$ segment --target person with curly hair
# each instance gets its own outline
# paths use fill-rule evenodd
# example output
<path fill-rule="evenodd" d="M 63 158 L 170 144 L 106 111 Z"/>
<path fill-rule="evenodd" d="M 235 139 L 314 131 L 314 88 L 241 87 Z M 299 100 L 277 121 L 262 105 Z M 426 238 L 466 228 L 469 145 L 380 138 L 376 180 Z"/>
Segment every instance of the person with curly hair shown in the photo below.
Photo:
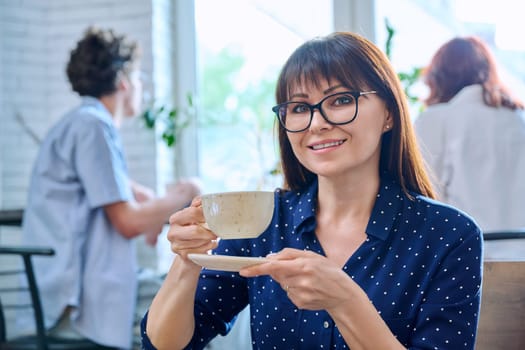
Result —
<path fill-rule="evenodd" d="M 157 197 L 153 190 L 130 179 L 119 134 L 119 127 L 125 119 L 139 114 L 142 97 L 142 84 L 140 74 L 140 49 L 138 43 L 112 31 L 90 27 L 71 52 L 66 71 L 73 90 L 81 96 L 82 102 L 57 122 L 50 130 L 43 141 L 33 168 L 23 222 L 23 240 L 27 243 L 52 247 L 56 253 L 55 257 L 39 259 L 35 265 L 38 285 L 42 299 L 45 323 L 50 335 L 84 338 L 107 347 L 129 349 L 131 345 L 137 298 L 138 271 L 134 238 L 144 234 L 146 242 L 153 245 L 171 213 L 181 208 L 200 192 L 199 186 L 190 180 L 182 180 L 168 189 L 166 195 Z"/>
<path fill-rule="evenodd" d="M 440 199 L 469 213 L 485 231 L 492 231 L 525 228 L 525 183 L 522 178 L 525 173 L 525 106 L 500 79 L 495 58 L 487 44 L 478 37 L 454 37 L 442 45 L 433 56 L 428 67 L 424 70 L 424 79 L 429 88 L 429 95 L 425 101 L 427 107 L 414 122 L 423 155 L 435 177 L 434 182 Z"/>

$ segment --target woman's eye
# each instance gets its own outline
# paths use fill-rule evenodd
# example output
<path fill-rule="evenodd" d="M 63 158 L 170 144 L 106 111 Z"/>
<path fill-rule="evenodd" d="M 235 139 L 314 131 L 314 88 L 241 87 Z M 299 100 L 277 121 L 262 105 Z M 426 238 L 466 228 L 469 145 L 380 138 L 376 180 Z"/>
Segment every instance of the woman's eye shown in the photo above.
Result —
<path fill-rule="evenodd" d="M 353 98 L 352 96 L 346 95 L 342 95 L 344 96 L 340 96 L 334 100 L 334 105 L 343 105 L 352 104 L 354 99 Z"/>
<path fill-rule="evenodd" d="M 304 113 L 309 112 L 309 109 L 307 105 L 302 104 L 298 104 L 293 108 L 292 112 L 295 113 L 300 114 Z"/>

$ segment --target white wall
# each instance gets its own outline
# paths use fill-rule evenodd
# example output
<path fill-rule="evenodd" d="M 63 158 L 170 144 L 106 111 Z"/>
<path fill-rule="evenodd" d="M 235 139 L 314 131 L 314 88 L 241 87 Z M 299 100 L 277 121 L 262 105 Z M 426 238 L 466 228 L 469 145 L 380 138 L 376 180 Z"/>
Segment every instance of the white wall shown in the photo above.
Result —
<path fill-rule="evenodd" d="M 51 125 L 65 112 L 80 101 L 78 96 L 71 92 L 64 71 L 69 53 L 88 25 L 111 27 L 136 39 L 144 46 L 143 64 L 146 70 L 152 70 L 152 6 L 150 1 L 138 0 L 96 0 L 86 1 L 52 0 L 45 1 L 35 0 L 16 1 L 10 0 L 0 0 L 1 26 L 0 48 L 1 52 L 0 87 L 0 143 L 2 150 L 0 154 L 1 171 L 0 180 L 0 208 L 24 207 L 29 177 L 38 146 L 16 119 L 17 115 L 21 116 L 38 137 L 43 137 Z M 131 173 L 134 178 L 151 186 L 156 186 L 155 142 L 153 133 L 145 130 L 138 119 L 123 125 L 123 138 Z"/>
<path fill-rule="evenodd" d="M 35 130 L 42 131 L 42 113 L 45 102 L 44 87 L 48 79 L 45 68 L 47 65 L 43 42 L 46 23 L 42 20 L 44 11 L 35 1 L 26 1 L 23 6 L 18 2 L 10 2 L 5 0 L 0 3 L 0 9 L 2 24 L 1 52 L 2 80 L 0 121 L 1 129 L 0 139 L 2 150 L 1 156 L 2 170 L 2 207 L 18 206 L 24 201 L 20 194 L 24 194 L 27 187 L 25 181 L 28 165 L 34 157 L 36 146 L 29 137 L 25 136 L 22 130 L 15 121 L 15 115 L 31 115 L 31 122 Z"/>

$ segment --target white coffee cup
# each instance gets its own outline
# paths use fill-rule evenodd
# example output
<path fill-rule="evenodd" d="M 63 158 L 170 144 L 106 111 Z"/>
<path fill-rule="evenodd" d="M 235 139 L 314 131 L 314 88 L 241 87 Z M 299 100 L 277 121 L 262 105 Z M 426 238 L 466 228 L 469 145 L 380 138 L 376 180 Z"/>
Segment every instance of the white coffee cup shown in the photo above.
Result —
<path fill-rule="evenodd" d="M 223 239 L 256 238 L 267 228 L 271 221 L 274 209 L 274 192 L 266 191 L 239 191 L 235 192 L 228 192 L 205 194 L 201 196 L 202 200 L 202 206 L 205 219 L 208 226 L 217 236 Z"/>

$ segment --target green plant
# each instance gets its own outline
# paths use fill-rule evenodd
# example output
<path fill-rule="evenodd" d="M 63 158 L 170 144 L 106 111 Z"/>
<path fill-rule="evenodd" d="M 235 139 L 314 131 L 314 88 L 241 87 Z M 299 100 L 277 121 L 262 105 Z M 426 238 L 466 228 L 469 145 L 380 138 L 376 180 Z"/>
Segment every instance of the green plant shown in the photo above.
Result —
<path fill-rule="evenodd" d="M 404 88 L 405 93 L 410 103 L 415 104 L 419 102 L 419 98 L 411 93 L 411 87 L 418 81 L 421 76 L 422 72 L 422 67 L 413 67 L 410 71 L 406 72 L 398 72 L 398 77 L 402 84 Z M 395 30 L 390 24 L 387 18 L 385 18 L 385 25 L 387 32 L 387 38 L 385 48 L 385 53 L 390 60 L 391 58 L 392 47 L 393 39 L 395 34 Z"/>
<path fill-rule="evenodd" d="M 142 114 L 145 126 L 150 129 L 155 129 L 156 125 L 160 130 L 162 140 L 163 140 L 168 147 L 175 147 L 182 130 L 188 126 L 191 118 L 195 115 L 195 111 L 192 94 L 188 93 L 186 99 L 187 106 L 183 108 L 179 107 L 171 107 L 167 105 L 162 105 L 155 108 L 154 104 L 146 109 Z"/>

